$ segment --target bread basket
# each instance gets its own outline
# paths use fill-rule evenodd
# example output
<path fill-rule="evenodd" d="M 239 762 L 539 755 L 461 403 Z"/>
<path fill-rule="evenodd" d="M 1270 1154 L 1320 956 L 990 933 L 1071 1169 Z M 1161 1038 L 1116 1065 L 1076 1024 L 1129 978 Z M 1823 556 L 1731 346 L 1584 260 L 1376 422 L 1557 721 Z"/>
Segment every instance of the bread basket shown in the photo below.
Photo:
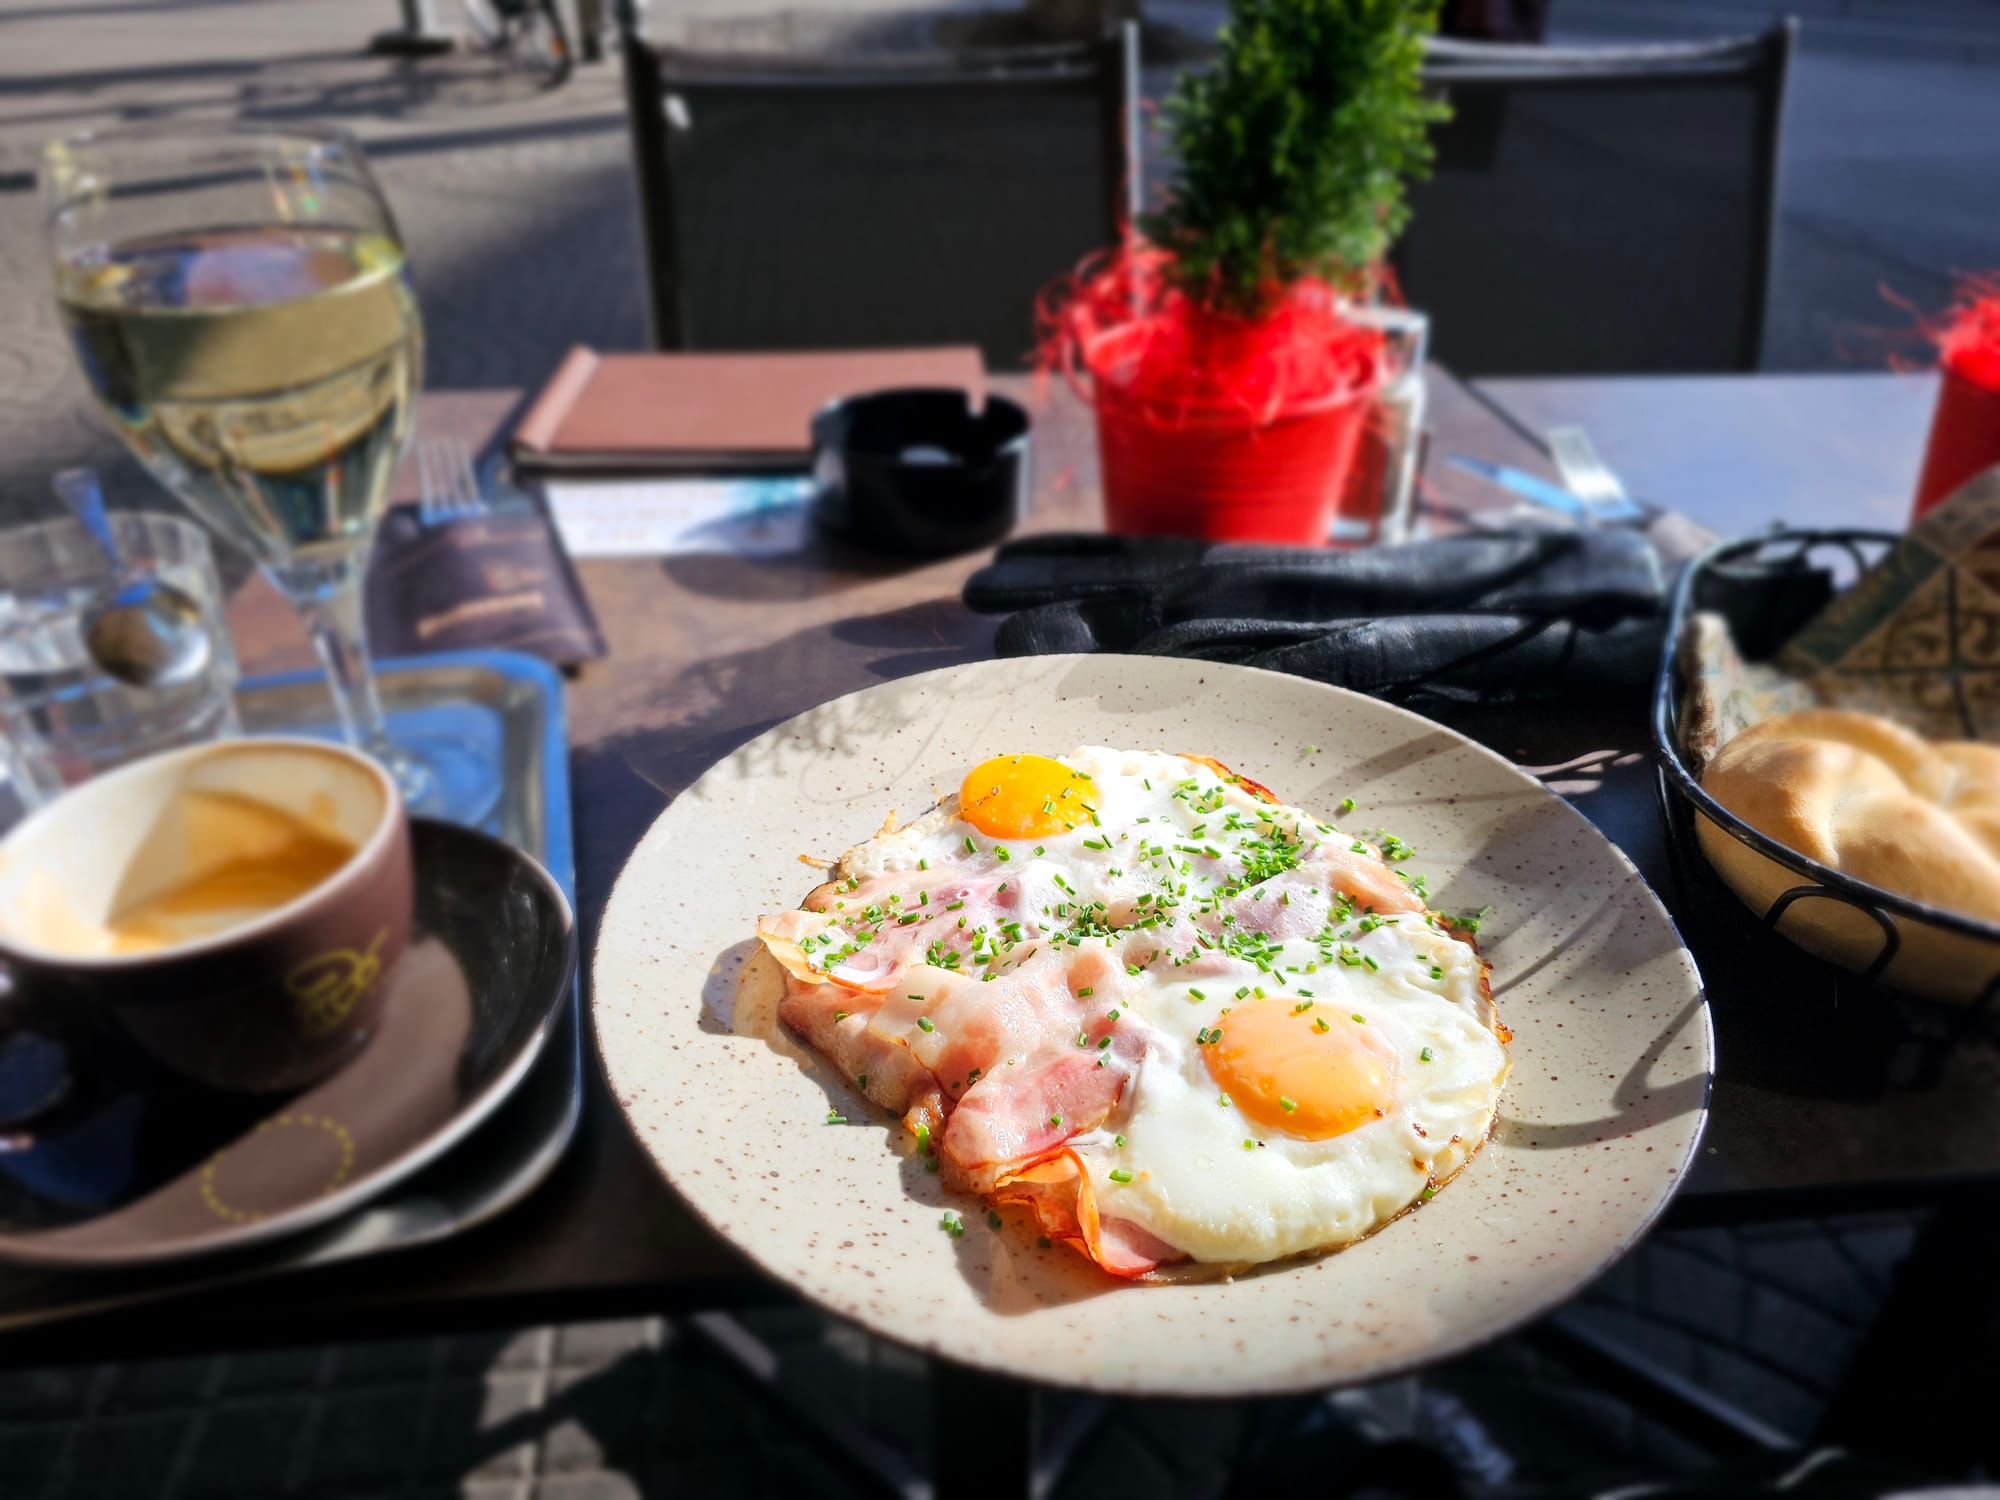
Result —
<path fill-rule="evenodd" d="M 1653 703 L 1653 732 L 1667 833 L 1684 878 L 1695 880 L 1710 872 L 1747 905 L 1764 927 L 1818 957 L 1895 990 L 1986 1010 L 2000 1000 L 2000 927 L 1883 890 L 1810 860 L 1751 827 L 1708 796 L 1683 750 L 1680 715 L 1685 689 L 1678 647 L 1689 621 L 1701 610 L 1722 614 L 1747 657 L 1768 656 L 1796 627 L 1815 590 L 1828 598 L 1834 577 L 1864 572 L 1900 539 L 1879 531 L 1779 531 L 1713 546 L 1688 566 L 1675 588 Z"/>

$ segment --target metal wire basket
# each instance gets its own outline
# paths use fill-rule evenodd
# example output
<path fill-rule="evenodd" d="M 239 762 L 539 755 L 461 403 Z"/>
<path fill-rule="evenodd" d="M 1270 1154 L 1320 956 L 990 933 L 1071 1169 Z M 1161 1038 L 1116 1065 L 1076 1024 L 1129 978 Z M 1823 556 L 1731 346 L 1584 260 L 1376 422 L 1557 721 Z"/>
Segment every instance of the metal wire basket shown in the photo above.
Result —
<path fill-rule="evenodd" d="M 1893 534 L 1868 531 L 1784 531 L 1718 544 L 1689 564 L 1675 590 L 1653 703 L 1653 727 L 1660 802 L 1677 879 L 1686 886 L 1701 882 L 1724 886 L 1701 849 L 1697 819 L 1739 842 L 1792 878 L 1778 883 L 1761 912 L 1761 927 L 1859 975 L 1864 982 L 1967 1005 L 1986 1015 L 2000 1003 L 2000 927 L 1881 889 L 1806 858 L 1745 823 L 1705 792 L 1681 751 L 1680 718 L 1684 689 L 1677 651 L 1687 621 L 1698 611 L 1711 608 L 1724 615 L 1740 643 L 1756 642 L 1770 635 L 1770 622 L 1757 616 L 1758 585 L 1796 583 L 1803 574 L 1826 576 L 1840 564 L 1865 572 L 1900 539 Z M 1737 893 L 1756 911 L 1761 901 L 1738 888 Z"/>

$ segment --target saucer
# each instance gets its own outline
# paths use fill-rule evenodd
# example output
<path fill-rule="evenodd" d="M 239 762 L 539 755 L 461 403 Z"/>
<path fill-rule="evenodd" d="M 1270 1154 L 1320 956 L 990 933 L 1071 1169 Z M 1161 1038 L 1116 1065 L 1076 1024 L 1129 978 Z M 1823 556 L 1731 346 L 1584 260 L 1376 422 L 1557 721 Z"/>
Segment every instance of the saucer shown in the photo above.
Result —
<path fill-rule="evenodd" d="M 554 1029 L 572 986 L 577 954 L 574 920 L 563 892 L 535 860 L 496 839 L 451 824 L 412 819 L 417 905 L 411 945 L 393 975 L 382 1028 L 357 1058 L 331 1078 L 289 1099 L 221 1094 L 174 1076 L 130 1047 L 108 1043 L 68 1102 L 32 1127 L 0 1135 L 0 1261 L 76 1269 L 126 1267 L 246 1248 L 330 1222 L 436 1160 L 496 1110 L 523 1080 Z"/>

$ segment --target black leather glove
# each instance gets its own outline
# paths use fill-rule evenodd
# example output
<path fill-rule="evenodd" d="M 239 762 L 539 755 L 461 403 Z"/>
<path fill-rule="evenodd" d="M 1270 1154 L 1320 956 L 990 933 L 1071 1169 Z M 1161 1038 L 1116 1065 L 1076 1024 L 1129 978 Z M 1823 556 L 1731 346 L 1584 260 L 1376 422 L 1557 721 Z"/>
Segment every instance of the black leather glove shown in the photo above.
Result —
<path fill-rule="evenodd" d="M 1620 530 L 1468 536 L 1347 552 L 1092 535 L 1039 537 L 1007 545 L 966 584 L 966 604 L 987 612 L 1018 611 L 999 628 L 1001 655 L 1098 650 L 1182 656 L 1268 667 L 1399 700 L 1501 701 L 1553 697 L 1582 690 L 1644 695 L 1658 662 L 1665 595 L 1658 560 L 1642 535 Z"/>

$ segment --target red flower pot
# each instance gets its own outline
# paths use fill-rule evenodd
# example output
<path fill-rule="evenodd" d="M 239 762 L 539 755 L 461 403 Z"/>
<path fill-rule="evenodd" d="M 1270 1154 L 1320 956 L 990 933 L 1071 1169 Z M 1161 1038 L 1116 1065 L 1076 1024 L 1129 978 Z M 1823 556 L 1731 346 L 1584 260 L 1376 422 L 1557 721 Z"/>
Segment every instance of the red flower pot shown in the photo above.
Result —
<path fill-rule="evenodd" d="M 1117 366 L 1116 350 L 1101 344 L 1090 351 L 1103 490 L 1109 530 L 1115 532 L 1322 546 L 1327 543 L 1359 438 L 1372 409 L 1377 370 L 1372 359 L 1356 361 L 1346 382 L 1331 394 L 1283 405 L 1271 411 L 1153 396 L 1104 372 Z"/>
<path fill-rule="evenodd" d="M 1942 378 L 1911 519 L 1913 524 L 1953 494 L 1964 484 L 2000 461 L 2000 388 L 1980 383 L 1946 363 L 1942 369 Z"/>

